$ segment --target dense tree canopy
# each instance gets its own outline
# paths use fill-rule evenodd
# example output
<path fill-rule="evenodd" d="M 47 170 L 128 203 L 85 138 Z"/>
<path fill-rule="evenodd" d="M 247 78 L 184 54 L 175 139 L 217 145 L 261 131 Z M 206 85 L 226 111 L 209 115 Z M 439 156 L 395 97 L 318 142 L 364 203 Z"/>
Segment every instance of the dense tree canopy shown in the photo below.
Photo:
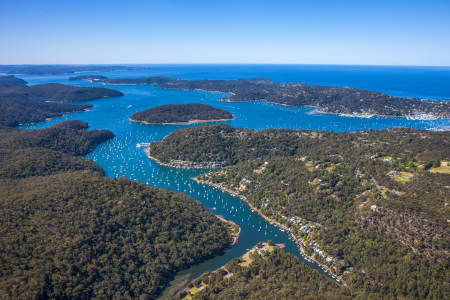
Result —
<path fill-rule="evenodd" d="M 136 297 L 146 295 L 154 299 L 166 285 L 175 272 L 223 252 L 231 240 L 224 224 L 197 202 L 187 196 L 157 189 L 124 179 L 109 179 L 88 171 L 80 171 L 18 180 L 0 180 L 1 218 L 0 251 L 1 269 L 0 294 L 2 298 L 27 299 L 39 296 L 45 298 L 89 298 Z"/>
<path fill-rule="evenodd" d="M 111 131 L 105 130 L 92 130 L 88 131 L 58 126 L 47 128 L 34 130 L 0 129 L 0 149 L 14 149 L 33 148 L 37 147 L 50 149 L 73 155 L 84 155 L 90 152 L 99 144 L 115 136 Z"/>
<path fill-rule="evenodd" d="M 235 128 L 223 124 L 205 125 L 175 131 L 160 141 L 152 143 L 149 149 L 152 156 L 167 164 L 172 160 L 180 160 L 200 162 L 221 162 L 225 165 L 231 165 L 250 160 L 257 160 L 280 156 L 307 155 L 317 160 L 324 159 L 332 155 L 349 155 L 353 153 L 357 156 L 383 155 L 383 153 L 400 154 L 410 157 L 419 156 L 418 158 L 431 160 L 432 158 L 441 159 L 450 157 L 449 139 L 448 132 L 434 132 L 406 129 L 376 130 L 354 133 L 338 133 L 322 131 L 271 129 L 257 131 L 243 128 Z"/>
<path fill-rule="evenodd" d="M 98 165 L 91 161 L 80 157 L 76 157 L 60 152 L 45 148 L 33 147 L 34 148 L 14 149 L 0 149 L 0 178 L 23 178 L 33 176 L 49 175 L 61 172 L 66 172 L 78 170 L 91 170 L 103 174 L 103 170 Z"/>
<path fill-rule="evenodd" d="M 222 270 L 205 274 L 194 282 L 194 286 L 205 286 L 202 290 L 195 294 L 193 300 L 204 299 L 255 299 L 334 299 L 354 299 L 355 295 L 351 295 L 349 290 L 345 288 L 340 288 L 335 282 L 323 275 L 307 266 L 292 255 L 282 250 L 276 250 L 273 252 L 268 252 L 261 255 L 254 253 L 252 255 L 252 263 L 246 267 L 239 264 L 240 258 L 229 263 L 223 268 L 229 271 L 229 273 Z M 181 300 L 184 295 L 183 293 L 177 297 Z M 368 299 L 362 297 L 359 299 Z"/>
<path fill-rule="evenodd" d="M 66 102 L 87 101 L 101 98 L 122 96 L 122 93 L 114 90 L 94 87 L 78 87 L 53 83 L 31 86 L 27 86 L 24 80 L 11 76 L 0 76 L 0 126 L 16 126 L 21 124 L 38 122 L 43 121 L 48 118 L 58 117 L 67 112 L 80 112 L 92 107 L 90 104 L 78 105 L 74 105 L 66 104 Z"/>
<path fill-rule="evenodd" d="M 62 128 L 81 129 L 87 129 L 88 127 L 88 123 L 78 120 L 69 120 L 57 123 L 56 123 L 51 126 L 51 128 Z"/>
<path fill-rule="evenodd" d="M 54 83 L 46 83 L 48 84 L 35 85 L 30 87 L 25 93 L 30 93 L 35 100 L 41 100 L 59 102 L 72 102 L 93 100 L 101 98 L 105 98 L 123 96 L 121 92 L 114 90 L 105 88 L 93 87 L 82 87 L 72 86 Z"/>
<path fill-rule="evenodd" d="M 178 105 L 172 104 L 159 106 L 148 110 L 140 111 L 132 115 L 131 118 L 134 121 L 143 121 L 149 123 L 174 123 L 194 121 L 220 120 L 233 118 L 232 114 L 222 109 L 215 108 L 208 105 L 197 103 L 191 103 L 189 104 L 182 104 Z"/>
<path fill-rule="evenodd" d="M 33 123 L 44 121 L 49 118 L 59 117 L 68 112 L 81 112 L 93 107 L 91 104 L 75 105 L 60 103 L 37 101 L 25 99 L 18 99 L 10 97 L 4 97 L 0 94 L 0 126 L 17 126 L 22 124 Z"/>
<path fill-rule="evenodd" d="M 83 155 L 93 150 L 95 146 L 114 136 L 110 131 L 77 129 L 86 127 L 84 122 L 66 122 L 47 129 L 32 130 L 0 129 L 0 299 L 39 299 L 134 298 L 155 299 L 172 278 L 176 272 L 223 252 L 232 242 L 231 231 L 228 224 L 222 222 L 199 203 L 186 195 L 159 189 L 126 179 L 110 179 L 103 176 L 103 170 L 93 162 L 75 155 Z"/>
<path fill-rule="evenodd" d="M 0 76 L 0 87 L 20 86 L 26 85 L 26 81 L 23 80 L 14 76 Z"/>
<path fill-rule="evenodd" d="M 172 160 L 219 161 L 228 167 L 200 176 L 200 180 L 232 191 L 240 195 L 267 217 L 289 229 L 290 233 L 302 244 L 305 252 L 332 269 L 335 274 L 342 276 L 353 294 L 376 298 L 440 299 L 448 297 L 450 272 L 448 219 L 450 215 L 448 204 L 450 198 L 448 165 L 450 160 L 450 132 L 435 132 L 407 129 L 398 129 L 349 133 L 337 133 L 302 130 L 267 130 L 257 131 L 235 128 L 224 125 L 212 125 L 179 130 L 150 146 L 151 155 L 167 163 Z"/>

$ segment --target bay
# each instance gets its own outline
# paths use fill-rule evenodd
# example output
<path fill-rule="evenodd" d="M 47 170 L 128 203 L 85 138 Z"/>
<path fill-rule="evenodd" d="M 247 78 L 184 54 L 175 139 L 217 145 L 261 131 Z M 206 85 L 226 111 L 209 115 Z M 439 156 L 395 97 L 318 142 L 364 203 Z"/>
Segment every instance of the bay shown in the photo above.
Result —
<path fill-rule="evenodd" d="M 115 138 L 99 146 L 87 156 L 101 166 L 109 177 L 124 177 L 158 187 L 185 193 L 199 201 L 212 212 L 237 223 L 242 229 L 238 243 L 223 255 L 181 272 L 177 275 L 176 282 L 182 281 L 200 274 L 220 267 L 230 260 L 243 254 L 258 242 L 272 240 L 277 243 L 284 243 L 287 250 L 300 258 L 307 264 L 317 269 L 318 267 L 302 258 L 295 244 L 286 233 L 267 222 L 255 213 L 240 199 L 217 189 L 196 182 L 190 179 L 208 170 L 177 169 L 160 166 L 146 157 L 143 147 L 137 147 L 141 143 L 149 143 L 160 140 L 175 130 L 196 125 L 146 125 L 128 121 L 129 117 L 135 112 L 164 104 L 177 104 L 198 102 L 229 110 L 236 118 L 225 123 L 233 126 L 257 129 L 274 128 L 307 129 L 338 131 L 350 131 L 399 127 L 442 130 L 450 128 L 450 119 L 443 119 L 431 121 L 409 120 L 402 118 L 366 118 L 344 117 L 334 115 L 314 114 L 310 108 L 288 107 L 262 102 L 246 102 L 232 103 L 219 101 L 225 94 L 196 91 L 184 91 L 157 89 L 151 86 L 123 85 L 110 87 L 124 92 L 125 97 L 102 99 L 86 102 L 94 105 L 93 109 L 86 112 L 69 114 L 43 123 L 20 126 L 25 129 L 42 128 L 64 120 L 78 119 L 89 123 L 91 129 L 108 129 L 114 132 Z M 228 79 L 258 77 L 264 77 L 277 81 L 298 81 L 314 84 L 341 86 L 348 86 L 384 92 L 396 96 L 425 98 L 435 100 L 450 99 L 450 68 L 405 67 L 284 65 L 149 65 L 150 69 L 129 71 L 90 73 L 112 77 L 168 76 L 189 79 Z M 95 84 L 68 80 L 69 75 L 37 75 L 35 76 L 18 76 L 33 84 L 53 82 L 84 86 L 96 86 Z"/>

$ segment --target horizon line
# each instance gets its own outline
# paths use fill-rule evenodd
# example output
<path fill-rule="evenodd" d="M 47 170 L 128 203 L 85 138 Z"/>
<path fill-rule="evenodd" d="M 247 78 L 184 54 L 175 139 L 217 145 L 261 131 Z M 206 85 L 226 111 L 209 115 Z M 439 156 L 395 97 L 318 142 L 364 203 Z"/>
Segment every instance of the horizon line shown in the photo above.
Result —
<path fill-rule="evenodd" d="M 61 66 L 65 65 L 70 66 L 70 65 L 75 66 L 87 65 L 98 66 L 110 66 L 117 65 L 122 66 L 157 65 L 270 65 L 299 66 L 357 66 L 380 67 L 418 67 L 441 68 L 450 68 L 450 65 L 425 65 L 381 64 L 344 64 L 322 63 L 270 63 L 248 62 L 244 63 L 230 62 L 159 62 L 157 63 L 20 63 L 4 64 L 0 63 L 0 66 L 44 66 L 42 65 L 51 66 Z"/>

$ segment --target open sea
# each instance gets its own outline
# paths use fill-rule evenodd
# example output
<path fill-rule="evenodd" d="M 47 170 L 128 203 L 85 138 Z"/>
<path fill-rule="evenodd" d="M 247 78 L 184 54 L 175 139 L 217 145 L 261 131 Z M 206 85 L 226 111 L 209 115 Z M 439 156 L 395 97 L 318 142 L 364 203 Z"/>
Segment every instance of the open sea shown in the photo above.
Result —
<path fill-rule="evenodd" d="M 185 193 L 199 201 L 212 212 L 237 223 L 242 229 L 238 243 L 223 255 L 181 272 L 175 277 L 175 282 L 179 282 L 207 271 L 217 269 L 233 258 L 240 256 L 260 241 L 272 240 L 277 243 L 286 243 L 286 249 L 313 267 L 319 268 L 302 258 L 295 244 L 287 234 L 264 220 L 255 213 L 240 199 L 217 189 L 192 181 L 191 178 L 207 171 L 201 170 L 177 169 L 161 166 L 148 159 L 144 152 L 144 147 L 136 147 L 140 143 L 150 143 L 161 139 L 175 130 L 195 125 L 146 125 L 128 121 L 129 117 L 135 112 L 164 104 L 177 104 L 197 102 L 207 104 L 230 111 L 235 117 L 233 121 L 223 122 L 232 126 L 257 129 L 274 128 L 308 129 L 338 131 L 349 131 L 403 127 L 432 130 L 450 130 L 450 119 L 442 119 L 430 121 L 410 120 L 403 118 L 361 118 L 319 114 L 314 114 L 310 108 L 288 107 L 260 102 L 220 102 L 219 99 L 225 94 L 195 91 L 184 91 L 157 89 L 150 86 L 122 85 L 108 87 L 122 91 L 126 96 L 116 98 L 102 99 L 86 102 L 94 105 L 93 109 L 86 112 L 69 114 L 43 123 L 20 126 L 25 129 L 43 128 L 64 120 L 78 119 L 89 123 L 91 129 L 107 129 L 114 132 L 115 138 L 98 146 L 95 151 L 86 156 L 101 166 L 110 178 L 124 177 L 157 187 Z M 148 65 L 149 69 L 133 71 L 101 72 L 82 73 L 102 75 L 112 78 L 154 76 L 163 76 L 187 79 L 229 79 L 262 77 L 281 82 L 304 82 L 312 85 L 345 86 L 383 92 L 394 96 L 422 98 L 437 101 L 450 98 L 450 67 L 347 66 L 321 65 Z M 67 81 L 72 74 L 65 75 L 48 75 L 18 76 L 32 85 L 52 82 L 84 86 L 97 86 L 87 82 Z"/>

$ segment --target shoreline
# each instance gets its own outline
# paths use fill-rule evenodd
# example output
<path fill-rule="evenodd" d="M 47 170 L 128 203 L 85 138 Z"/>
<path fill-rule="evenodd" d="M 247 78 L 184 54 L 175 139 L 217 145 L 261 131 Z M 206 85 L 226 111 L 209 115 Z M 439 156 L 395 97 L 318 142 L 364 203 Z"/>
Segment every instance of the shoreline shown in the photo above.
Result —
<path fill-rule="evenodd" d="M 180 293 L 181 291 L 186 290 L 188 284 L 193 281 L 199 278 L 209 271 L 208 271 L 194 277 L 190 274 L 186 274 L 182 281 L 178 283 L 173 286 L 166 286 L 163 290 L 163 292 L 155 299 L 162 300 L 170 299 L 174 296 Z M 237 233 L 233 230 L 232 234 L 233 242 L 226 247 L 224 251 L 228 251 L 238 242 L 240 235 L 241 231 L 241 227 L 237 225 L 237 224 L 230 220 L 225 219 L 223 216 L 213 213 L 213 215 L 223 222 L 239 229 Z M 218 269 L 211 272 L 214 272 L 225 267 L 222 266 Z M 177 276 L 175 273 L 174 280 L 175 280 Z M 184 270 L 177 272 L 178 273 Z M 216 257 L 210 258 L 212 259 Z"/>
<path fill-rule="evenodd" d="M 344 113 L 330 112 L 321 110 L 321 108 L 313 106 L 302 106 L 304 107 L 313 108 L 313 110 L 307 114 L 321 114 L 336 115 L 341 117 L 360 118 L 364 119 L 377 118 L 387 118 L 398 119 L 403 118 L 408 120 L 427 121 L 432 121 L 446 119 L 450 118 L 429 114 L 419 113 L 423 115 L 429 115 L 423 117 L 411 115 L 404 115 L 400 116 L 388 115 L 375 114 L 355 113 Z"/>
<path fill-rule="evenodd" d="M 231 235 L 233 239 L 232 243 L 231 243 L 227 246 L 226 251 L 230 250 L 233 246 L 235 246 L 238 241 L 242 230 L 241 227 L 232 221 L 224 218 L 223 216 L 216 214 L 213 213 L 218 219 L 227 224 L 231 226 Z M 146 147 L 144 150 L 148 158 L 163 166 L 172 167 L 171 165 L 165 164 L 161 162 L 156 158 L 151 156 L 149 151 L 149 147 Z M 185 280 L 180 284 L 176 287 L 176 291 L 175 294 L 176 294 L 186 287 L 187 284 L 193 280 L 195 280 L 195 278 L 190 278 Z M 162 293 L 158 298 L 159 299 L 163 299 Z M 233 229 L 237 227 L 238 231 L 236 233 Z M 197 278 L 203 275 L 202 273 L 200 276 L 196 277 Z M 168 288 L 169 288 L 169 286 L 164 289 L 164 290 Z"/>
<path fill-rule="evenodd" d="M 174 296 L 178 295 L 183 291 L 189 292 L 189 288 L 187 288 L 188 285 L 194 281 L 209 273 L 210 274 L 215 273 L 221 270 L 226 271 L 224 272 L 229 273 L 223 277 L 225 278 L 229 278 L 233 276 L 233 273 L 227 270 L 226 266 L 229 262 L 224 265 L 214 270 L 205 272 L 200 275 L 197 277 L 190 280 L 188 280 L 184 283 L 183 287 L 179 288 L 177 292 L 172 296 Z M 281 244 L 274 244 L 270 246 L 267 241 L 262 243 L 263 248 L 262 251 L 274 251 L 271 249 L 283 249 L 285 248 L 285 244 L 279 243 Z M 245 258 L 245 257 L 249 257 L 251 253 L 257 252 L 259 248 L 257 243 L 252 248 L 247 251 L 242 255 L 237 258 L 241 259 L 241 260 Z M 261 253 L 258 254 L 261 255 Z M 252 263 L 251 261 L 250 264 Z"/>
<path fill-rule="evenodd" d="M 318 261 L 312 256 L 307 255 L 303 247 L 305 247 L 302 241 L 298 240 L 290 231 L 288 227 L 275 221 L 270 219 L 265 215 L 258 209 L 251 204 L 246 197 L 241 195 L 235 191 L 225 187 L 206 181 L 202 180 L 195 177 L 191 179 L 197 182 L 206 184 L 217 188 L 241 199 L 254 211 L 263 218 L 270 223 L 280 228 L 289 233 L 289 234 L 295 242 L 299 246 L 299 250 L 303 256 L 309 259 L 324 269 L 326 273 L 335 277 L 332 279 L 339 284 L 344 286 L 348 286 L 347 285 L 341 276 L 336 275 L 329 267 L 325 265 Z M 337 278 L 338 280 L 334 279 Z"/>
<path fill-rule="evenodd" d="M 217 214 L 214 214 L 215 216 L 223 222 L 228 224 L 232 226 L 232 227 L 236 227 L 238 228 L 238 232 L 237 233 L 233 231 L 232 233 L 233 241 L 230 245 L 229 248 L 233 247 L 238 241 L 240 236 L 241 231 L 241 227 L 237 225 L 237 224 L 230 220 L 226 219 L 222 216 Z"/>
<path fill-rule="evenodd" d="M 191 164 L 191 166 L 182 165 L 178 165 L 167 163 L 161 162 L 158 158 L 151 156 L 150 151 L 150 146 L 148 146 L 144 149 L 144 153 L 145 151 L 147 157 L 157 163 L 162 166 L 173 168 L 186 169 L 214 169 L 218 167 L 210 166 L 206 166 L 202 165 L 196 166 L 192 166 L 193 162 L 187 161 L 185 162 Z"/>
<path fill-rule="evenodd" d="M 359 113 L 355 112 L 351 113 L 344 113 L 325 111 L 321 108 L 316 106 L 310 105 L 293 105 L 282 103 L 272 102 L 264 100 L 231 100 L 231 97 L 226 97 L 221 99 L 218 101 L 231 103 L 234 102 L 264 102 L 268 104 L 278 105 L 288 107 L 313 108 L 313 110 L 307 113 L 311 115 L 316 114 L 323 114 L 334 115 L 342 117 L 346 117 L 368 119 L 376 117 L 379 118 L 392 118 L 396 119 L 401 118 L 414 121 L 414 120 L 421 121 L 432 121 L 446 119 L 450 119 L 450 117 L 438 116 L 432 114 L 426 113 L 417 113 L 420 115 L 429 115 L 424 117 L 412 115 L 405 115 L 397 116 L 393 115 L 371 114 Z M 427 101 L 426 99 L 422 101 Z"/>
<path fill-rule="evenodd" d="M 81 109 L 83 110 L 69 112 L 65 112 L 61 113 L 62 114 L 58 116 L 48 117 L 41 121 L 32 122 L 30 123 L 20 123 L 13 127 L 16 128 L 21 126 L 25 126 L 32 125 L 40 123 L 47 122 L 51 121 L 51 120 L 63 117 L 67 114 L 69 114 L 85 112 L 89 111 L 95 107 L 93 105 L 92 107 Z M 65 120 L 61 120 L 61 122 L 67 121 Z"/>
<path fill-rule="evenodd" d="M 163 166 L 171 167 L 170 165 L 162 162 L 158 159 L 152 156 L 151 156 L 150 152 L 149 147 L 147 147 L 144 149 L 144 153 L 145 152 L 147 157 L 150 159 Z"/>
<path fill-rule="evenodd" d="M 141 123 L 148 125 L 188 125 L 200 123 L 215 122 L 224 122 L 234 120 L 234 117 L 230 119 L 222 119 L 202 120 L 192 120 L 184 122 L 179 122 L 159 123 L 151 123 L 151 122 L 136 120 L 131 118 L 127 119 L 132 122 Z"/>
<path fill-rule="evenodd" d="M 370 118 L 374 117 L 389 118 L 405 118 L 409 120 L 417 120 L 421 121 L 443 119 L 450 119 L 450 116 L 447 117 L 443 116 L 437 116 L 430 113 L 416 113 L 419 115 L 428 115 L 427 117 L 423 117 L 412 115 L 403 115 L 399 116 L 391 115 L 372 114 L 368 114 L 353 112 L 346 113 L 332 112 L 325 111 L 321 108 L 313 105 L 293 105 L 281 103 L 271 102 L 264 99 L 254 100 L 232 100 L 232 97 L 236 95 L 235 93 L 231 92 L 225 92 L 214 90 L 209 90 L 200 88 L 196 89 L 187 89 L 164 87 L 157 86 L 156 84 L 144 83 L 112 83 L 105 81 L 100 81 L 86 80 L 92 83 L 99 83 L 105 85 L 151 85 L 157 88 L 171 90 L 194 91 L 208 92 L 211 93 L 231 94 L 231 96 L 226 96 L 219 99 L 219 101 L 224 102 L 253 102 L 262 101 L 270 104 L 274 104 L 278 105 L 296 107 L 311 107 L 315 109 L 312 113 L 323 114 L 327 114 L 336 115 L 344 117 Z M 424 102 L 434 101 L 433 100 L 418 98 L 410 97 L 406 97 L 406 99 L 417 99 Z M 450 101 L 445 99 L 444 99 L 440 101 Z M 154 123 L 157 124 L 162 124 L 160 123 Z"/>

